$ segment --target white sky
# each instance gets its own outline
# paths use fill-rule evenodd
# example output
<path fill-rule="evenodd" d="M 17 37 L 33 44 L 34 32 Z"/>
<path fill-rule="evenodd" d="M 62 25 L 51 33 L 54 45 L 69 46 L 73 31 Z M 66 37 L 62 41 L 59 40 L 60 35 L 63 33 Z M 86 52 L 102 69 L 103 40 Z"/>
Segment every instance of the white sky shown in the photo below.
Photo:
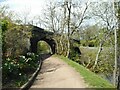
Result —
<path fill-rule="evenodd" d="M 54 0 L 0 0 L 0 4 L 3 5 L 7 5 L 11 8 L 8 8 L 13 11 L 19 15 L 20 16 L 22 16 L 22 14 L 27 14 L 28 12 L 29 18 L 30 19 L 31 19 L 35 16 L 39 16 L 37 15 L 41 16 L 41 12 L 42 13 L 44 8 L 45 8 L 47 3 L 51 1 L 56 1 Z M 109 1 L 114 1 L 112 0 L 99 0 L 104 2 Z M 100 1 L 98 0 L 88 0 L 91 2 Z M 64 1 L 62 0 L 56 0 L 59 1 Z M 84 0 L 82 1 L 87 1 L 85 0 Z"/>
<path fill-rule="evenodd" d="M 34 16 L 35 15 L 39 15 L 42 11 L 42 10 L 45 6 L 48 0 L 0 0 L 0 1 L 4 1 L 2 2 L 0 2 L 2 5 L 6 4 L 4 5 L 9 5 L 10 9 L 11 10 L 17 13 L 25 12 L 29 12 L 31 16 L 32 14 Z"/>
<path fill-rule="evenodd" d="M 32 13 L 30 14 L 34 16 L 35 15 L 40 15 L 41 12 L 42 14 L 43 7 L 44 9 L 48 1 L 50 1 L 50 0 L 4 0 L 0 0 L 0 4 L 2 4 L 9 5 L 10 9 L 11 10 L 18 13 L 27 11 L 27 12 Z M 100 0 L 101 1 L 105 2 L 108 1 L 114 1 L 112 0 Z M 99 1 L 99 0 L 93 0 L 89 0 L 90 2 Z M 58 1 L 63 1 L 61 0 L 57 0 Z M 52 1 L 56 1 L 55 0 L 51 0 Z M 87 0 L 82 0 L 85 1 Z M 118 0 L 115 0 L 116 1 Z"/>

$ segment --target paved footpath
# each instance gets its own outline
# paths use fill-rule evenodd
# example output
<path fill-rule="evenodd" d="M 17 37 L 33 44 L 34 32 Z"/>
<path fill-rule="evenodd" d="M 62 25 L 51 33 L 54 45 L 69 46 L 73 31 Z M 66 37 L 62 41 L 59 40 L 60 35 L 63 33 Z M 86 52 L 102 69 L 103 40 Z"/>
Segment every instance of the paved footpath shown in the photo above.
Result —
<path fill-rule="evenodd" d="M 31 89 L 34 88 L 85 88 L 89 85 L 85 84 L 85 83 L 83 79 L 78 72 L 75 71 L 74 68 L 73 68 L 69 66 L 63 61 L 56 57 L 52 56 L 48 58 L 43 61 L 43 64 L 41 70 L 36 78 L 36 79 L 32 86 L 31 85 Z"/>

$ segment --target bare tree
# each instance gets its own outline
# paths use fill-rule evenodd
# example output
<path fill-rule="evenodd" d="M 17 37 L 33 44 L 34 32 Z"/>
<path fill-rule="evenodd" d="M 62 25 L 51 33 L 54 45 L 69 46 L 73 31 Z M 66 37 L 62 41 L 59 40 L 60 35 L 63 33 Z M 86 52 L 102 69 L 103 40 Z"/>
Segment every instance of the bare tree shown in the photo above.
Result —
<path fill-rule="evenodd" d="M 72 4 L 72 0 L 65 0 L 65 4 L 68 11 L 67 22 L 67 41 L 68 39 L 67 43 L 68 41 L 67 46 L 67 50 L 68 48 L 67 53 L 66 57 L 69 57 L 70 49 L 70 29 L 71 17 L 71 10 Z"/>
<path fill-rule="evenodd" d="M 64 11 L 62 7 L 61 9 L 61 4 L 56 2 L 49 2 L 47 6 L 47 9 L 44 9 L 45 13 L 44 11 L 44 16 L 41 20 L 43 23 L 46 29 L 51 31 L 54 32 L 54 36 L 56 37 L 55 40 L 56 38 L 55 42 L 56 40 L 57 49 L 57 53 L 61 52 L 62 53 L 63 49 L 63 41 L 62 43 L 63 38 L 64 26 L 65 26 L 64 19 L 65 19 L 63 13 Z M 58 51 L 58 47 L 61 47 L 62 49 L 62 50 Z M 60 36 L 62 37 L 58 38 L 58 34 L 62 35 Z"/>
<path fill-rule="evenodd" d="M 117 24 L 117 25 L 116 38 L 117 36 L 116 40 L 117 44 L 117 63 L 116 61 L 118 68 L 118 78 L 117 89 L 120 90 L 120 55 L 119 57 L 120 53 L 120 11 L 119 13 L 120 9 L 120 1 L 116 2 L 114 2 L 115 12 L 116 12 Z"/>
<path fill-rule="evenodd" d="M 76 2 L 74 2 L 71 0 L 65 0 L 65 2 L 64 0 L 67 12 L 67 18 L 66 16 L 67 20 L 67 38 L 68 42 L 67 46 L 68 44 L 67 48 L 68 48 L 66 57 L 68 57 L 70 52 L 70 45 L 71 47 L 70 39 L 74 32 L 76 32 L 79 27 L 80 29 L 81 23 L 82 25 L 84 18 L 85 20 L 85 15 L 90 4 L 88 1 L 85 5 L 85 8 L 79 6 L 83 6 L 83 3 L 79 4 L 81 3 L 79 2 L 78 1 L 79 5 L 76 4 Z"/>
<path fill-rule="evenodd" d="M 19 19 L 18 23 L 20 21 L 21 24 L 25 24 L 25 25 L 29 23 L 30 23 L 29 20 L 30 16 L 30 12 L 31 12 L 30 8 L 27 9 L 26 7 L 25 10 L 18 13 L 16 13 L 17 19 L 18 21 Z"/>
<path fill-rule="evenodd" d="M 99 61 L 99 57 L 101 53 L 102 49 L 102 48 L 104 44 L 107 39 L 108 38 L 109 38 L 112 32 L 115 28 L 115 23 L 116 25 L 113 9 L 113 4 L 111 3 L 103 3 L 99 4 L 100 3 L 96 4 L 97 6 L 94 12 L 93 11 L 93 15 L 99 18 L 104 25 L 102 26 L 105 26 L 107 31 L 108 32 L 105 32 L 104 36 L 100 39 L 100 43 L 97 55 L 96 54 L 96 59 L 93 66 L 93 71 L 95 69 Z M 117 73 L 116 69 L 117 71 L 116 65 L 117 67 L 116 62 L 116 45 L 115 47 L 115 60 L 114 71 L 114 75 L 113 73 L 114 77 L 113 75 L 114 85 L 116 81 L 116 71 Z M 115 46 L 116 44 L 116 39 L 115 41 Z M 101 8 L 102 6 L 102 10 Z M 116 36 L 116 33 L 115 34 Z"/>
<path fill-rule="evenodd" d="M 68 57 L 70 52 L 70 45 L 71 47 L 70 39 L 74 32 L 78 32 L 77 31 L 80 27 L 83 21 L 86 17 L 85 16 L 89 5 L 88 2 L 84 5 L 79 1 L 67 0 L 62 1 L 64 2 L 60 1 L 62 2 L 50 2 L 50 4 L 46 6 L 48 7 L 47 10 L 43 10 L 45 11 L 44 16 L 44 20 L 42 20 L 44 23 L 45 27 L 46 27 L 52 31 L 56 34 L 57 33 L 58 35 L 58 32 L 61 36 L 59 40 L 60 45 L 62 50 L 63 51 L 65 52 L 66 50 L 66 55 L 64 56 Z M 63 43 L 63 39 L 66 38 L 67 40 L 67 42 L 65 43 Z M 77 4 L 78 3 L 80 4 Z M 77 12 L 78 11 L 80 12 Z M 65 44 L 67 45 L 64 45 Z"/>

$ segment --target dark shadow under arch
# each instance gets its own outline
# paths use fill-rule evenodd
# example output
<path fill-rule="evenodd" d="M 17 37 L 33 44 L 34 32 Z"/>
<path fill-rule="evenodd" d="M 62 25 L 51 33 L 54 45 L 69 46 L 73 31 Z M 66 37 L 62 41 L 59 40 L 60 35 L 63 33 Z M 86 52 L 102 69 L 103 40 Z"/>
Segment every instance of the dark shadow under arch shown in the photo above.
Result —
<path fill-rule="evenodd" d="M 41 39 L 31 38 L 30 43 L 31 41 L 31 52 L 36 53 L 37 53 L 37 43 L 40 41 L 45 41 L 47 44 L 48 42 L 48 44 L 51 48 L 53 54 L 55 54 L 56 50 L 55 47 L 56 49 L 56 44 L 54 40 L 50 39 L 51 40 L 47 39 L 43 38 L 45 39 Z"/>
<path fill-rule="evenodd" d="M 37 53 L 37 43 L 40 41 L 44 41 L 51 47 L 52 53 L 53 54 L 57 53 L 56 52 L 56 44 L 53 38 L 52 39 L 53 33 L 51 32 L 45 31 L 44 29 L 36 27 L 37 26 L 33 26 L 32 32 L 32 36 L 30 40 L 30 44 L 31 44 L 30 48 L 31 52 L 36 53 Z"/>

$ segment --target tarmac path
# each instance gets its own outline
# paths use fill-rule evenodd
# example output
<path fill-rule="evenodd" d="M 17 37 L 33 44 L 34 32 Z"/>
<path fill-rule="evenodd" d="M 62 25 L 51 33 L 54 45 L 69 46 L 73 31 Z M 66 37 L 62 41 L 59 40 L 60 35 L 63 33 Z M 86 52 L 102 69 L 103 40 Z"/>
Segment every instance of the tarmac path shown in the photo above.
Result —
<path fill-rule="evenodd" d="M 76 70 L 65 63 L 65 62 L 56 57 L 52 56 L 44 60 L 42 66 L 41 70 L 36 78 L 36 79 L 32 86 L 31 85 L 31 89 L 34 88 L 87 88 L 88 86 L 84 81 L 84 80 L 77 71 L 74 71 Z"/>

